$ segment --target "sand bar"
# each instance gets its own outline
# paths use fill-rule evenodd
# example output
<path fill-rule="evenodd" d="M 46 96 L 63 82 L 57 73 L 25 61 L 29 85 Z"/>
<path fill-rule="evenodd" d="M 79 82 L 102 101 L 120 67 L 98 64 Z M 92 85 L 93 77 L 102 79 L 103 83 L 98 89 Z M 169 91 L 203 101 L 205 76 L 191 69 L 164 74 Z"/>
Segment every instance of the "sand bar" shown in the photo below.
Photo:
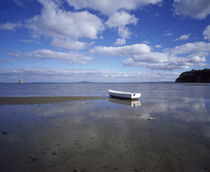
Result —
<path fill-rule="evenodd" d="M 91 100 L 100 99 L 104 99 L 103 97 L 95 96 L 56 96 L 54 97 L 0 97 L 0 105 L 4 105 L 19 104 L 36 104 L 53 103 L 65 102 L 72 101 L 76 101 Z"/>

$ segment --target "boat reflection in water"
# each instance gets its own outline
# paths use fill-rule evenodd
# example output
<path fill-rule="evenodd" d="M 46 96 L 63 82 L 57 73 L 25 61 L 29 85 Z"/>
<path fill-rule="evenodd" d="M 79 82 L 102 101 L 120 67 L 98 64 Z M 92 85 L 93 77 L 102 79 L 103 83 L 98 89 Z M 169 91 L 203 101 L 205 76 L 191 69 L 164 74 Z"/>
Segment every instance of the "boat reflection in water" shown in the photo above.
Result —
<path fill-rule="evenodd" d="M 133 100 L 127 99 L 123 99 L 109 98 L 109 101 L 115 103 L 126 105 L 133 107 L 136 107 L 141 105 L 141 104 L 140 100 Z"/>

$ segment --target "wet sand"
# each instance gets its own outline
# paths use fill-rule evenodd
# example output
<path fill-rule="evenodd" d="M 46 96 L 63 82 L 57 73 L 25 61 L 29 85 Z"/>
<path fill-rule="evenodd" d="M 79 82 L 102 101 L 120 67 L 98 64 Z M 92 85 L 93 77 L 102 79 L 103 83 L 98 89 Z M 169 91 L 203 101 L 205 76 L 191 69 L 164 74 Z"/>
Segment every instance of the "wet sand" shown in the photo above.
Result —
<path fill-rule="evenodd" d="M 51 103 L 55 103 L 71 101 L 86 100 L 103 99 L 102 97 L 96 96 L 57 96 L 55 97 L 0 97 L 0 105 L 4 105 L 21 104 L 36 104 Z"/>
<path fill-rule="evenodd" d="M 110 172 L 114 171 L 131 172 L 141 171 L 148 172 L 175 172 L 179 171 L 186 172 L 203 172 L 210 171 L 210 135 L 208 134 L 210 130 L 210 125 L 209 112 L 208 108 L 201 109 L 203 101 L 196 100 L 196 104 L 192 101 L 187 103 L 179 100 L 168 103 L 166 100 L 153 101 L 144 101 L 133 107 L 129 100 L 124 102 L 107 98 L 93 97 L 69 97 L 68 101 L 59 101 L 64 99 L 49 101 L 47 97 L 42 105 L 42 98 L 23 98 L 9 99 L 2 98 L 6 103 L 0 105 L 0 172 L 23 171 L 38 171 L 55 172 L 59 171 L 82 172 L 95 172 L 106 171 Z M 156 120 L 148 120 L 149 117 L 154 117 Z M 23 103 L 14 103 L 19 101 Z"/>

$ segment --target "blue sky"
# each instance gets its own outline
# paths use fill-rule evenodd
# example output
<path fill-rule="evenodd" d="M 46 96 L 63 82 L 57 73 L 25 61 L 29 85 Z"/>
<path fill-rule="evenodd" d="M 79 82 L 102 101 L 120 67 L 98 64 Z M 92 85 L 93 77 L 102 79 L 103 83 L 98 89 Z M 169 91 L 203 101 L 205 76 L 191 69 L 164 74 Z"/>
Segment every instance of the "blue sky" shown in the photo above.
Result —
<path fill-rule="evenodd" d="M 210 60 L 210 0 L 114 0 L 32 0 L 0 0 L 0 82 L 17 82 L 20 78 L 27 82 L 68 82 L 83 81 L 140 82 L 163 81 L 174 81 L 180 73 L 187 70 L 209 68 Z"/>

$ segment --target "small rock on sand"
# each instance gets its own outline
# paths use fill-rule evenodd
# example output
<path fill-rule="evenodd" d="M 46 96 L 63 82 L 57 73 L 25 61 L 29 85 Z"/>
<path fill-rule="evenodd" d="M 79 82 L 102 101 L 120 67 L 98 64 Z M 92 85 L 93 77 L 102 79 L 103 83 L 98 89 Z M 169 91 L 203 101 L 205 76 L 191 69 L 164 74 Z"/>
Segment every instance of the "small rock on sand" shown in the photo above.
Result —
<path fill-rule="evenodd" d="M 155 120 L 155 118 L 153 117 L 148 117 L 148 120 Z"/>
<path fill-rule="evenodd" d="M 7 132 L 3 130 L 1 131 L 3 135 L 7 135 Z"/>
<path fill-rule="evenodd" d="M 76 168 L 72 171 L 74 172 L 78 172 L 78 169 Z"/>

